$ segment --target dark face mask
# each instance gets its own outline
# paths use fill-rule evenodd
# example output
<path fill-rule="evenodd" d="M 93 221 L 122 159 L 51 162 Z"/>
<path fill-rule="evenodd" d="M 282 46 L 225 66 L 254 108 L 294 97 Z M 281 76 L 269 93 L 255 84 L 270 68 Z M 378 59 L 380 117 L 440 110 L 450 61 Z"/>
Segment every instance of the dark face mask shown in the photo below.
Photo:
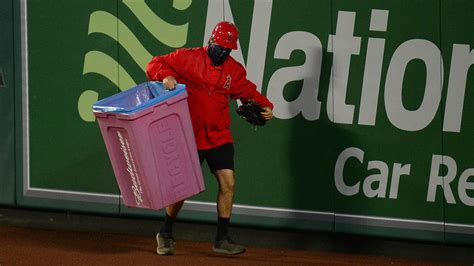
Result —
<path fill-rule="evenodd" d="M 213 44 L 209 44 L 208 46 L 207 53 L 214 66 L 219 66 L 223 64 L 230 54 L 231 50 L 230 48 L 225 48 L 219 45 Z"/>

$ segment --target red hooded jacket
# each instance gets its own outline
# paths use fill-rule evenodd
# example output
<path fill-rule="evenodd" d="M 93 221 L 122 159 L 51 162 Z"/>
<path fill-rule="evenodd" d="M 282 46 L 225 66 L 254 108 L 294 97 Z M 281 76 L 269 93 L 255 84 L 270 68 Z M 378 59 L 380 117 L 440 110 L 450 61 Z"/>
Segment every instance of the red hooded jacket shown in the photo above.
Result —
<path fill-rule="evenodd" d="M 264 96 L 256 90 L 256 85 L 246 78 L 246 72 L 243 66 L 230 56 L 226 60 L 222 66 L 213 67 L 207 53 L 207 46 L 198 48 L 183 48 L 166 55 L 154 57 L 147 66 L 146 75 L 151 80 L 161 81 L 168 76 L 174 76 L 178 83 L 185 84 L 188 92 L 188 102 L 197 146 L 199 150 L 209 149 L 233 141 L 232 135 L 230 130 L 229 99 L 240 99 L 244 102 L 254 100 L 264 107 L 269 107 L 273 109 L 273 104 Z"/>

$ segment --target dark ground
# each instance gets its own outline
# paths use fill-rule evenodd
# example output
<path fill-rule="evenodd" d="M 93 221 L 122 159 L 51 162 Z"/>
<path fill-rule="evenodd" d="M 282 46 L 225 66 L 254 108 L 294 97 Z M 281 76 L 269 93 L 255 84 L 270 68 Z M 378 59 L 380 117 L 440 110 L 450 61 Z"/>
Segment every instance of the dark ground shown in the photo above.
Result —
<path fill-rule="evenodd" d="M 450 246 L 442 244 L 392 240 L 370 237 L 311 232 L 289 232 L 232 227 L 233 239 L 248 247 L 248 252 L 235 256 L 226 256 L 214 254 L 211 249 L 211 240 L 214 235 L 215 225 L 178 222 L 175 226 L 175 236 L 177 240 L 176 252 L 175 256 L 158 256 L 155 251 L 156 243 L 154 238 L 160 222 L 152 219 L 137 219 L 54 212 L 0 208 L 0 266 L 17 265 L 187 265 L 314 265 L 474 265 L 474 248 L 469 246 Z"/>

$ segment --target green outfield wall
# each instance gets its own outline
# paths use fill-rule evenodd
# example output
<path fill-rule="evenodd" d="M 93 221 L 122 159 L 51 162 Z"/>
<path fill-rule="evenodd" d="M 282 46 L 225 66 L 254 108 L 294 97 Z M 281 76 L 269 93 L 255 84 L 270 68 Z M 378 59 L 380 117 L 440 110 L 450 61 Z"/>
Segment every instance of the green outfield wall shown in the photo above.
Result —
<path fill-rule="evenodd" d="M 0 0 L 0 33 L 3 38 L 0 48 L 0 68 L 5 85 L 0 84 L 0 203 L 6 205 L 130 216 L 162 217 L 164 213 L 128 208 L 120 204 L 120 195 L 97 123 L 90 108 L 94 102 L 146 81 L 144 70 L 152 56 L 170 52 L 180 47 L 193 47 L 205 44 L 214 25 L 221 20 L 234 21 L 240 30 L 239 49 L 231 54 L 245 66 L 249 77 L 275 105 L 273 121 L 256 131 L 235 115 L 236 102 L 231 105 L 236 152 L 237 191 L 232 222 L 241 225 L 340 232 L 454 243 L 474 243 L 474 44 L 474 2 L 467 0 L 399 0 L 393 1 L 293 0 L 176 0 L 134 1 Z M 186 202 L 181 218 L 196 221 L 215 221 L 216 182 L 205 165 L 206 191 Z"/>
<path fill-rule="evenodd" d="M 10 0 L 0 0 L 0 34 L 1 38 L 0 45 L 0 204 L 14 205 L 15 201 L 15 150 L 14 101 L 15 87 L 14 76 L 15 72 L 14 63 L 14 49 L 13 26 L 13 2 Z"/>

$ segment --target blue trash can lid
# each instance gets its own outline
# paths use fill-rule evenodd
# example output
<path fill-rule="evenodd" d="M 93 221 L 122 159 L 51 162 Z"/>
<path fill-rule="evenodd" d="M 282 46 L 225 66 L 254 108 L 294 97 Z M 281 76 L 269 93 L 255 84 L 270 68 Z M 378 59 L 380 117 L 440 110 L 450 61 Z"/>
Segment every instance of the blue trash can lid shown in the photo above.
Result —
<path fill-rule="evenodd" d="M 164 101 L 174 96 L 184 93 L 186 86 L 183 84 L 178 84 L 174 90 L 166 90 L 161 82 L 150 81 L 148 82 L 142 83 L 134 87 L 96 102 L 92 107 L 95 113 L 96 112 L 130 114 L 137 112 Z"/>

